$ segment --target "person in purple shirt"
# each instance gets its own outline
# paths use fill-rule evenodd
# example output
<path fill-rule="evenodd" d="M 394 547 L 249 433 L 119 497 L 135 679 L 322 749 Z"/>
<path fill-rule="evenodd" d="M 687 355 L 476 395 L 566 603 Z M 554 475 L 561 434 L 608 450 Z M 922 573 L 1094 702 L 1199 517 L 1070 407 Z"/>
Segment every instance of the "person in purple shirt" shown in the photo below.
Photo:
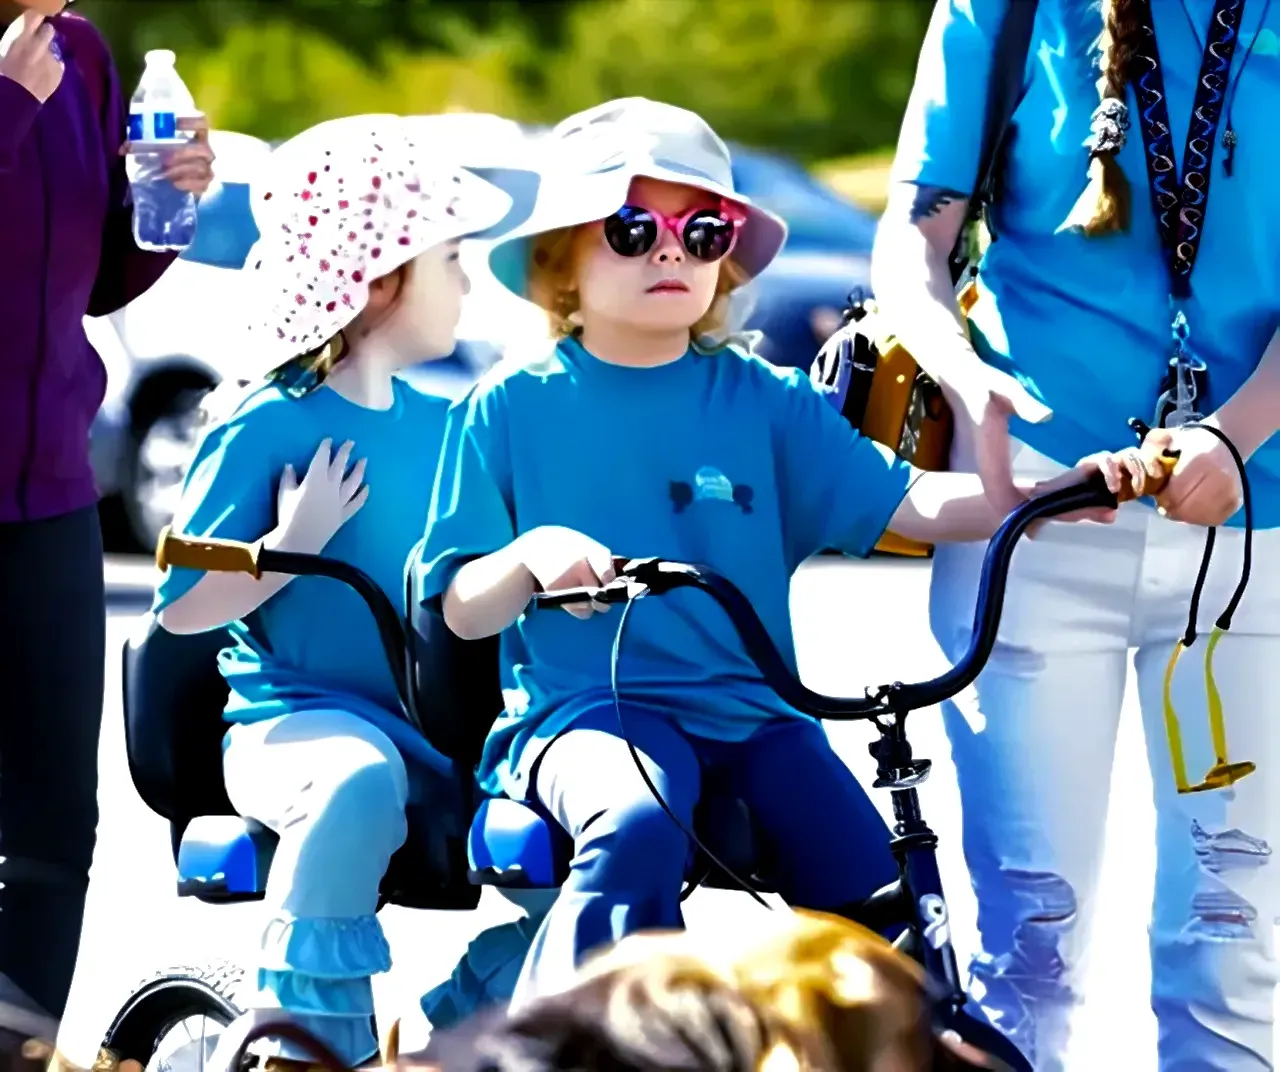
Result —
<path fill-rule="evenodd" d="M 105 392 L 105 367 L 86 339 L 82 317 L 110 314 L 146 291 L 166 271 L 174 255 L 143 252 L 134 244 L 125 165 L 127 114 L 111 55 L 102 37 L 85 19 L 64 13 L 65 0 L 0 0 L 0 201 L 4 239 L 0 251 L 0 598 L 9 627 L 0 650 L 0 977 L 0 1067 L 19 1065 L 17 1041 L 34 1035 L 52 1039 L 66 1004 L 77 953 L 97 820 L 97 757 L 104 684 L 105 620 L 102 549 L 89 453 L 89 428 Z M 183 188 L 201 195 L 213 179 L 206 123 L 197 120 L 195 139 L 168 160 L 168 176 Z"/>

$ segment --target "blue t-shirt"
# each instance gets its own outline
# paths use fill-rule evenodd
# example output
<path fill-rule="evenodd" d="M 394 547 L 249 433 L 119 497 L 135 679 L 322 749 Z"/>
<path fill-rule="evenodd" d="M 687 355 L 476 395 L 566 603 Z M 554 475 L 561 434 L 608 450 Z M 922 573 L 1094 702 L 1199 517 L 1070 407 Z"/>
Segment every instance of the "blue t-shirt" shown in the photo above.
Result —
<path fill-rule="evenodd" d="M 1028 87 L 1014 117 L 1017 127 L 995 220 L 998 236 L 983 260 L 972 324 L 974 345 L 987 362 L 1013 374 L 1055 412 L 1040 426 L 1015 421 L 1014 435 L 1064 465 L 1092 452 L 1133 443 L 1125 421 L 1134 416 L 1150 422 L 1171 352 L 1169 278 L 1152 211 L 1136 99 L 1129 88 L 1131 128 L 1119 161 L 1132 187 L 1132 225 L 1127 235 L 1088 238 L 1058 229 L 1085 188 L 1091 113 L 1098 103 L 1096 42 L 1102 25 L 1097 4 L 1081 0 L 1040 0 L 1026 71 Z M 1223 174 L 1223 146 L 1216 145 L 1205 228 L 1185 310 L 1191 329 L 1190 346 L 1208 367 L 1210 397 L 1201 411 L 1209 413 L 1241 388 L 1280 324 L 1280 198 L 1276 197 L 1280 141 L 1271 134 L 1280 104 L 1280 5 L 1247 4 L 1230 80 L 1239 89 L 1227 99 L 1238 140 L 1232 178 Z M 903 126 L 892 178 L 971 194 L 975 184 L 992 50 L 1008 0 L 939 0 L 920 58 L 917 79 Z M 1201 47 L 1215 3 L 1209 0 L 1180 0 L 1152 4 L 1179 170 L 1202 56 Z M 1258 527 L 1280 527 L 1280 436 L 1258 450 L 1249 467 Z"/>
<path fill-rule="evenodd" d="M 366 459 L 367 502 L 331 539 L 322 553 L 362 568 L 404 613 L 406 560 L 424 528 L 449 402 L 419 392 L 397 378 L 390 410 L 376 410 L 354 404 L 324 385 L 297 400 L 273 385 L 261 388 L 242 403 L 229 420 L 212 428 L 202 441 L 186 481 L 173 529 L 194 536 L 257 540 L 276 527 L 279 480 L 286 464 L 292 464 L 300 482 L 321 440 L 331 437 L 335 452 L 348 439 L 354 443 L 351 460 Z M 231 722 L 251 722 L 299 710 L 339 709 L 364 717 L 380 726 L 406 752 L 437 766 L 444 762 L 401 716 L 396 686 L 371 614 L 362 599 L 346 585 L 326 577 L 296 577 L 247 619 L 229 624 L 231 645 L 220 653 L 220 668 L 231 689 L 225 715 Z M 203 575 L 202 571 L 171 567 L 158 586 L 153 609 L 159 611 L 190 590 Z"/>
<path fill-rule="evenodd" d="M 908 487 L 914 471 L 886 450 L 859 436 L 795 369 L 782 370 L 728 348 L 707 355 L 693 349 L 673 363 L 643 370 L 605 363 L 569 339 L 538 362 L 494 368 L 469 396 L 453 406 L 420 564 L 419 593 L 424 601 L 445 592 L 463 561 L 499 550 L 530 529 L 552 525 L 578 530 L 622 556 L 663 558 L 707 564 L 743 590 L 793 671 L 795 663 L 789 612 L 790 576 L 805 559 L 826 547 L 865 557 L 882 535 Z M 775 696 L 745 653 L 730 620 L 707 595 L 687 590 L 637 603 L 627 622 L 617 674 L 624 701 L 675 716 L 690 733 L 724 740 L 743 739 L 770 718 L 798 715 Z M 611 653 L 621 613 L 617 610 L 583 621 L 558 610 L 529 610 L 502 636 L 502 661 L 506 707 L 488 740 L 479 773 L 486 792 L 524 796 L 530 767 L 542 747 L 583 711 L 611 697 Z"/>

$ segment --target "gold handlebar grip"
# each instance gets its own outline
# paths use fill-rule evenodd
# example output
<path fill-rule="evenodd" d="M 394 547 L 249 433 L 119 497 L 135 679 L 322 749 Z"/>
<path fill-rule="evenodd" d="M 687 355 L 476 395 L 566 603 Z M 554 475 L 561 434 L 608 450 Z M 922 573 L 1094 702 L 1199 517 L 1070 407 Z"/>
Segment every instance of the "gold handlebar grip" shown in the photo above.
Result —
<path fill-rule="evenodd" d="M 262 548 L 261 541 L 252 544 L 233 540 L 181 536 L 173 532 L 171 526 L 165 526 L 158 540 L 155 559 L 157 567 L 163 572 L 172 566 L 189 568 L 212 572 L 236 572 L 249 574 L 257 580 L 262 576 L 257 557 Z"/>
<path fill-rule="evenodd" d="M 1164 450 L 1162 445 L 1153 445 L 1140 448 L 1145 461 L 1154 457 L 1162 471 L 1159 477 L 1145 476 L 1143 486 L 1140 492 L 1135 492 L 1130 483 L 1125 481 L 1116 497 L 1119 505 L 1139 498 L 1155 496 L 1165 489 L 1180 456 Z"/>

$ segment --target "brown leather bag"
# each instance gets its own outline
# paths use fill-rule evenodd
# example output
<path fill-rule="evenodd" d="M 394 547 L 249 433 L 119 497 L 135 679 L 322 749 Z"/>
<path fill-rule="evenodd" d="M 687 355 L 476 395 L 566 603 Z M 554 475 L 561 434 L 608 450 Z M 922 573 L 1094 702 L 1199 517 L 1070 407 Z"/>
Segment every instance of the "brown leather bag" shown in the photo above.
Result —
<path fill-rule="evenodd" d="M 811 370 L 811 380 L 836 406 L 849 423 L 867 437 L 893 450 L 900 457 L 922 470 L 941 471 L 948 469 L 953 427 L 952 413 L 938 384 L 929 377 L 891 331 L 871 298 L 855 292 L 850 298 L 843 329 L 832 346 L 824 347 Z M 901 556 L 928 557 L 933 547 L 886 531 L 876 545 L 876 552 Z M 960 307 L 966 316 L 976 298 L 976 286 L 970 281 L 959 295 Z"/>
<path fill-rule="evenodd" d="M 841 333 L 821 351 L 811 370 L 811 380 L 862 434 L 886 446 L 921 470 L 940 471 L 948 468 L 953 418 L 939 386 L 921 371 L 914 358 L 900 344 L 868 295 L 852 293 Z M 1021 0 L 1006 7 L 994 48 L 976 187 L 970 201 L 968 218 L 949 259 L 961 312 L 967 317 L 977 298 L 976 275 L 979 225 L 991 241 L 996 235 L 991 209 L 999 199 L 1004 157 L 1013 129 L 1013 115 L 1025 89 L 1025 73 L 1038 5 L 1036 0 Z M 887 532 L 876 545 L 877 552 L 923 558 L 931 553 L 932 547 Z"/>

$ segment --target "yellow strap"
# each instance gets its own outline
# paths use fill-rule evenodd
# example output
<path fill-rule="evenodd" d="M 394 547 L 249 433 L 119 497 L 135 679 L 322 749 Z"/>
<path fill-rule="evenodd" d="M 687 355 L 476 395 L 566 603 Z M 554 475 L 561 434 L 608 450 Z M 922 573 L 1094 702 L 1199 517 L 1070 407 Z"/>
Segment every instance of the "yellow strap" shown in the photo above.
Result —
<path fill-rule="evenodd" d="M 1205 654 L 1205 683 L 1209 722 L 1217 763 L 1221 766 L 1226 766 L 1228 762 L 1225 719 L 1220 694 L 1213 675 L 1212 664 L 1215 647 L 1224 634 L 1222 628 L 1215 627 L 1208 641 Z"/>
<path fill-rule="evenodd" d="M 1170 750 L 1172 767 L 1178 793 L 1187 793 L 1190 788 L 1187 776 L 1179 721 L 1172 700 L 1172 685 L 1174 673 L 1181 654 L 1186 648 L 1180 640 L 1173 651 L 1165 671 L 1163 687 L 1163 713 Z"/>

